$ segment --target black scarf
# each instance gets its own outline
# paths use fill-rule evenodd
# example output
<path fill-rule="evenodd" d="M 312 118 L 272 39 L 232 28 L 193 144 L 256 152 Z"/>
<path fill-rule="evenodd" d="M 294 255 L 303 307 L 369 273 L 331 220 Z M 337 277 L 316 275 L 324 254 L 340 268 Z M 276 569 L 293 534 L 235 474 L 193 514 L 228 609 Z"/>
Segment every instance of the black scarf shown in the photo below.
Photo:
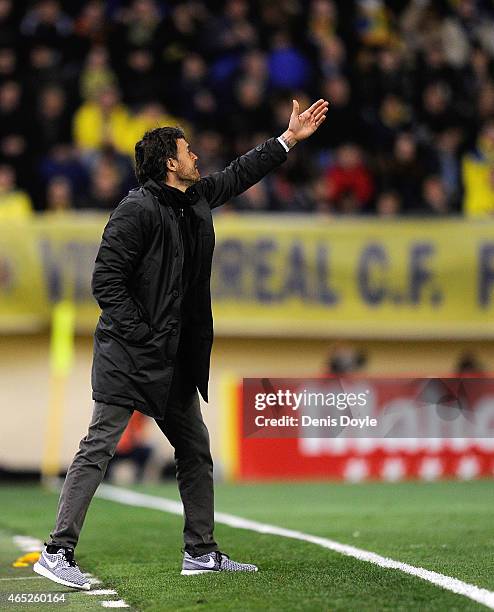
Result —
<path fill-rule="evenodd" d="M 186 305 L 187 299 L 189 295 L 189 290 L 193 284 L 199 266 L 199 262 L 194 262 L 194 256 L 196 252 L 196 237 L 197 231 L 195 219 L 190 207 L 193 202 L 193 198 L 180 190 L 168 185 L 160 184 L 153 180 L 149 180 L 146 184 L 164 205 L 171 206 L 175 214 L 178 224 L 183 246 L 184 256 L 182 272 L 182 287 L 173 289 L 179 289 L 183 296 L 183 309 L 187 310 Z"/>
<path fill-rule="evenodd" d="M 183 301 L 185 301 L 193 279 L 195 266 L 193 261 L 195 250 L 196 233 L 190 207 L 191 202 L 185 193 L 173 187 L 165 185 L 162 188 L 166 201 L 173 209 L 178 223 L 183 245 L 184 256 L 182 274 L 182 283 Z"/>

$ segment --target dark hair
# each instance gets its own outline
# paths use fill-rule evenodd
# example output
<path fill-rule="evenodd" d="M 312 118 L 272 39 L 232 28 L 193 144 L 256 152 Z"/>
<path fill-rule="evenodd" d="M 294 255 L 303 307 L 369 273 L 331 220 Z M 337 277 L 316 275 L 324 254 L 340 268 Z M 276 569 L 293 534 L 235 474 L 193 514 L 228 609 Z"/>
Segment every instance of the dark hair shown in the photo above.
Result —
<path fill-rule="evenodd" d="M 138 181 L 141 185 L 151 178 L 157 181 L 165 181 L 167 173 L 167 168 L 166 164 L 168 159 L 177 157 L 177 139 L 184 138 L 184 133 L 182 129 L 178 127 L 162 127 L 146 132 L 142 139 L 135 146 L 135 173 Z"/>

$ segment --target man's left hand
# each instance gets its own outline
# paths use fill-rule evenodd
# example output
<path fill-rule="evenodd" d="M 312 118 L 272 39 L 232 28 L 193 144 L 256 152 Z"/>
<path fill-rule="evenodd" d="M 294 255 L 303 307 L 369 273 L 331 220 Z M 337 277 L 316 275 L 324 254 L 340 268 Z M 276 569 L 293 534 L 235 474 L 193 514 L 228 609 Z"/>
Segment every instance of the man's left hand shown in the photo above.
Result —
<path fill-rule="evenodd" d="M 288 129 L 282 134 L 282 138 L 290 148 L 298 142 L 307 138 L 312 135 L 325 120 L 329 104 L 325 99 L 319 99 L 301 114 L 298 100 L 293 100 L 293 107 L 289 122 Z"/>

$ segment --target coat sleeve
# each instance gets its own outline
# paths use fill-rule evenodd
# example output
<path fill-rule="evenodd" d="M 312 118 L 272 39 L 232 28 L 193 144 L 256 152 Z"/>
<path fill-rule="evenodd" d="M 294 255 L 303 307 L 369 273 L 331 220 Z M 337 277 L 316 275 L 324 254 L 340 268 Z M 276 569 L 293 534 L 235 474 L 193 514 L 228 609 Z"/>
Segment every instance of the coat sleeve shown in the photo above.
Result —
<path fill-rule="evenodd" d="M 217 172 L 205 177 L 199 181 L 198 189 L 202 189 L 204 196 L 212 208 L 222 205 L 230 199 L 240 194 L 259 181 L 272 170 L 280 165 L 287 159 L 286 151 L 276 138 L 271 138 L 233 161 L 222 171 Z"/>
<path fill-rule="evenodd" d="M 145 212 L 137 202 L 130 200 L 124 200 L 116 209 L 111 216 L 104 230 L 100 247 L 96 259 L 92 280 L 92 292 L 101 309 L 115 327 L 115 331 L 129 341 L 139 342 L 151 335 L 151 330 L 148 324 L 143 319 L 136 302 L 129 291 L 129 284 L 131 277 L 139 262 L 143 253 L 146 242 L 146 227 Z"/>

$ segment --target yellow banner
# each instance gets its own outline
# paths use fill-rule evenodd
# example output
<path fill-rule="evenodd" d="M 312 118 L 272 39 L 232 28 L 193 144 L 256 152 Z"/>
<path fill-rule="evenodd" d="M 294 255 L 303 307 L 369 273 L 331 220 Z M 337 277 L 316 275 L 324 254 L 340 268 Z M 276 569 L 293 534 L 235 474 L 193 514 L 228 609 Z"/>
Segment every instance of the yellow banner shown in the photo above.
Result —
<path fill-rule="evenodd" d="M 357 337 L 494 338 L 494 223 L 453 220 L 397 221 L 274 216 L 236 217 L 219 214 L 215 221 L 217 236 L 212 282 L 216 334 L 309 336 L 318 337 Z M 90 277 L 105 220 L 102 216 L 50 216 L 44 215 L 27 224 L 3 224 L 0 230 L 0 327 L 4 330 L 35 329 L 48 324 L 51 307 L 62 298 L 75 301 L 78 329 L 91 332 L 99 312 L 90 292 Z"/>

